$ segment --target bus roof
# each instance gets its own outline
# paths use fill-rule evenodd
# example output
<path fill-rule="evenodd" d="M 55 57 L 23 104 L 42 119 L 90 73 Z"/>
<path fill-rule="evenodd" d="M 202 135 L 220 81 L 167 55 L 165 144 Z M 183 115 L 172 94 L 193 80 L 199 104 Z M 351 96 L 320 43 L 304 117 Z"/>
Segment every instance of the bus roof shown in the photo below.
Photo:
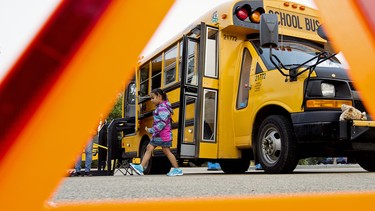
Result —
<path fill-rule="evenodd" d="M 175 43 L 182 38 L 183 35 L 188 33 L 202 22 L 206 23 L 208 25 L 217 27 L 224 30 L 236 31 L 248 34 L 259 33 L 259 23 L 251 22 L 250 17 L 256 10 L 260 13 L 258 18 L 263 13 L 272 13 L 277 15 L 279 20 L 279 34 L 282 35 L 297 37 L 310 40 L 321 43 L 327 42 L 317 35 L 318 26 L 320 25 L 320 20 L 318 11 L 312 8 L 299 4 L 293 2 L 276 0 L 234 0 L 222 4 L 212 9 L 196 20 L 187 27 L 154 51 L 146 57 L 140 59 L 139 63 L 142 64 L 146 61 L 152 58 Z M 237 14 L 243 7 L 250 16 L 244 20 L 240 19 Z"/>

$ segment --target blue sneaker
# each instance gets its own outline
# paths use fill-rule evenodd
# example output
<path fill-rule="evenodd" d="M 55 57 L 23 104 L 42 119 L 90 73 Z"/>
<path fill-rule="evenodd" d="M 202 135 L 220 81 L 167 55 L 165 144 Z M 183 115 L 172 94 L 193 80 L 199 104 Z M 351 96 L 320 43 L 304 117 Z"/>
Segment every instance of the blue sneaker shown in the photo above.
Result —
<path fill-rule="evenodd" d="M 136 174 L 141 175 L 145 175 L 143 173 L 143 169 L 142 165 L 138 165 L 130 163 L 130 168 L 135 171 Z"/>
<path fill-rule="evenodd" d="M 183 174 L 182 170 L 178 168 L 172 168 L 174 169 L 170 171 L 167 175 L 168 176 L 182 176 Z"/>
<path fill-rule="evenodd" d="M 255 165 L 255 170 L 263 170 L 263 169 L 260 163 L 259 163 Z"/>
<path fill-rule="evenodd" d="M 220 170 L 221 168 L 219 164 L 219 163 L 208 162 L 207 165 L 208 166 L 207 170 L 210 171 Z"/>

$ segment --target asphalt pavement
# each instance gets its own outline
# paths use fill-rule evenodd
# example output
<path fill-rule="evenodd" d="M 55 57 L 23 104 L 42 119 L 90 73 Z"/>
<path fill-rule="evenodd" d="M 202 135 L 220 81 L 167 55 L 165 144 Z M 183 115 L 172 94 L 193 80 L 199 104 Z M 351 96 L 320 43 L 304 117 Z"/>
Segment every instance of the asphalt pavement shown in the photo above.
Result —
<path fill-rule="evenodd" d="M 357 165 L 317 165 L 313 166 L 298 166 L 292 174 L 275 174 L 277 175 L 266 174 L 260 170 L 255 170 L 254 167 L 250 167 L 248 173 L 233 175 L 226 174 L 221 171 L 207 171 L 207 167 L 192 167 L 182 168 L 185 176 L 171 177 L 164 175 L 147 175 L 143 176 L 133 175 L 124 175 L 118 172 L 113 176 L 77 177 L 67 177 L 62 180 L 56 191 L 51 197 L 50 202 L 55 203 L 81 201 L 95 201 L 132 200 L 159 200 L 165 198 L 194 198 L 217 197 L 257 196 L 262 195 L 282 195 L 307 194 L 349 192 L 366 192 L 375 190 L 375 173 L 371 173 L 367 172 Z"/>

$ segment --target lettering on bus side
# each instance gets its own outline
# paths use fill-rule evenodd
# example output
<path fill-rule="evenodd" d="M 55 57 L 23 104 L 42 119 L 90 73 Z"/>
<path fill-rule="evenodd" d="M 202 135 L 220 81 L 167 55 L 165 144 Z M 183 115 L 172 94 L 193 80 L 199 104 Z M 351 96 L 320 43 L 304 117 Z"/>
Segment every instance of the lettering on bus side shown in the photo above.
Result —
<path fill-rule="evenodd" d="M 237 36 L 225 34 L 223 36 L 225 41 L 226 40 L 227 40 L 236 42 L 237 40 Z"/>
<path fill-rule="evenodd" d="M 319 20 L 312 18 L 306 17 L 302 17 L 298 15 L 294 14 L 290 14 L 285 12 L 270 10 L 269 11 L 270 14 L 275 14 L 277 15 L 279 20 L 278 24 L 282 26 L 284 26 L 301 30 L 304 30 L 315 33 L 320 25 L 320 24 Z"/>
<path fill-rule="evenodd" d="M 265 79 L 266 79 L 266 73 L 258 73 L 260 74 L 256 74 L 255 77 L 255 81 L 254 92 L 259 92 L 261 88 L 262 84 L 262 80 Z"/>
<path fill-rule="evenodd" d="M 266 79 L 266 73 L 261 73 L 256 75 L 255 76 L 255 81 L 259 81 L 265 79 Z"/>

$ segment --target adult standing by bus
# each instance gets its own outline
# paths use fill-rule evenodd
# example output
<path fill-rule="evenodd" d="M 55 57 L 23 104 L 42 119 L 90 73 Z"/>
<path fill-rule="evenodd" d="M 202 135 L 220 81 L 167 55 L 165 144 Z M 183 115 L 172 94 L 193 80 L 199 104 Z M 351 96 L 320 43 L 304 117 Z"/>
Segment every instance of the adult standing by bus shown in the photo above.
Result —
<path fill-rule="evenodd" d="M 147 132 L 152 134 L 152 138 L 150 142 L 147 147 L 147 150 L 142 160 L 140 165 L 130 164 L 131 168 L 139 175 L 143 175 L 144 168 L 147 164 L 151 157 L 153 150 L 158 146 L 162 147 L 163 152 L 167 157 L 171 163 L 174 168 L 166 176 L 179 176 L 184 175 L 182 171 L 178 166 L 176 159 L 170 149 L 172 145 L 172 139 L 171 124 L 173 111 L 166 95 L 163 90 L 159 89 L 155 89 L 150 92 L 151 101 L 156 107 L 153 113 L 154 122 L 152 128 L 144 127 Z"/>
<path fill-rule="evenodd" d="M 82 155 L 79 156 L 75 164 L 75 172 L 70 175 L 71 177 L 82 176 L 91 176 L 93 175 L 89 172 L 91 171 L 92 157 L 93 146 L 94 140 L 101 128 L 105 123 L 105 120 L 103 123 L 100 119 L 99 125 L 97 131 L 93 130 L 91 133 L 92 137 L 85 147 L 85 169 L 83 175 L 81 172 L 82 159 Z M 101 114 L 101 119 L 102 119 L 103 118 Z"/>
<path fill-rule="evenodd" d="M 81 176 L 92 176 L 91 172 L 90 174 L 91 169 L 92 159 L 92 155 L 93 143 L 94 137 L 93 137 L 86 146 L 85 149 L 85 170 L 84 174 L 81 173 L 81 169 L 82 157 L 83 156 L 79 155 L 78 159 L 75 165 L 75 172 L 72 174 L 71 175 L 72 177 Z"/>

